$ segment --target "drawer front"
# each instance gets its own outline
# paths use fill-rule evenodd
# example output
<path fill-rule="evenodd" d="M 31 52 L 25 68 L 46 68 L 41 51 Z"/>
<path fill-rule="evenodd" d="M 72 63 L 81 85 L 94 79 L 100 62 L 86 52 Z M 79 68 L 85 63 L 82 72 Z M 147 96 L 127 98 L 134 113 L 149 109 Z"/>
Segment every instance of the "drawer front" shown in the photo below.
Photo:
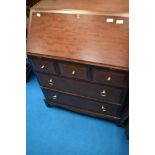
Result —
<path fill-rule="evenodd" d="M 88 70 L 86 66 L 78 65 L 71 64 L 65 63 L 59 63 L 60 71 L 62 76 L 74 78 L 87 80 L 87 72 Z"/>
<path fill-rule="evenodd" d="M 111 105 L 94 101 L 79 97 L 71 95 L 68 95 L 66 94 L 53 91 L 48 91 L 50 90 L 43 89 L 43 92 L 47 100 L 48 100 L 61 104 L 63 104 L 71 106 L 82 109 L 90 111 L 99 113 L 104 114 L 115 116 L 119 116 L 120 114 L 121 107 L 113 105 Z"/>
<path fill-rule="evenodd" d="M 128 83 L 128 75 L 126 74 L 121 73 L 107 70 L 97 69 L 93 69 L 93 81 L 100 83 L 101 83 L 114 86 L 123 87 L 127 87 Z"/>
<path fill-rule="evenodd" d="M 52 60 L 49 60 L 41 58 L 33 58 L 29 59 L 31 60 L 34 70 L 42 72 L 47 73 L 55 74 L 54 63 Z"/>
<path fill-rule="evenodd" d="M 119 103 L 121 99 L 122 91 L 122 89 L 120 89 L 109 87 L 102 85 L 95 84 L 88 82 L 80 81 L 71 79 L 63 78 L 55 76 L 42 74 L 39 73 L 37 74 L 41 85 L 45 87 L 48 87 L 54 89 L 60 90 L 66 92 L 68 92 L 74 94 L 91 98 L 93 98 L 102 102 L 114 102 Z"/>

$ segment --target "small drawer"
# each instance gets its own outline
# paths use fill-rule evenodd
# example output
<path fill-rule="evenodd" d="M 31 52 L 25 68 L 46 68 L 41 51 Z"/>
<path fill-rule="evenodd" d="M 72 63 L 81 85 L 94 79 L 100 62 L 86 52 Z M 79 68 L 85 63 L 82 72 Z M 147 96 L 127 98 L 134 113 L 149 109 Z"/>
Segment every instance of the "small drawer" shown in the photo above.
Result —
<path fill-rule="evenodd" d="M 46 99 L 59 104 L 62 104 L 74 107 L 81 109 L 90 111 L 99 113 L 104 114 L 115 116 L 119 116 L 120 114 L 121 107 L 120 106 L 112 105 L 104 103 L 102 103 L 94 101 L 84 98 L 75 96 L 62 93 L 54 91 L 52 91 L 47 89 L 43 89 L 43 93 L 44 93 Z"/>
<path fill-rule="evenodd" d="M 79 79 L 87 80 L 87 72 L 88 70 L 86 66 L 74 64 L 64 63 L 59 63 L 60 71 L 62 76 L 67 77 L 69 77 Z"/>
<path fill-rule="evenodd" d="M 109 70 L 97 69 L 93 69 L 93 81 L 98 82 L 96 83 L 101 83 L 113 86 L 123 87 L 127 87 L 128 83 L 128 74 L 113 71 Z"/>
<path fill-rule="evenodd" d="M 34 70 L 42 72 L 47 73 L 55 74 L 54 63 L 53 61 L 41 58 L 32 58 L 29 60 L 31 60 Z"/>

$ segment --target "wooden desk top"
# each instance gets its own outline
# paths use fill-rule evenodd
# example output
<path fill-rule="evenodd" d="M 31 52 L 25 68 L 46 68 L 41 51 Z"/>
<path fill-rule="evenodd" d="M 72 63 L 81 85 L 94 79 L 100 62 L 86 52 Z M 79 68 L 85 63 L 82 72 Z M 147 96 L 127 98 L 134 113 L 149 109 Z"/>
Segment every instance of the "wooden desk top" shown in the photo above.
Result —
<path fill-rule="evenodd" d="M 60 60 L 64 60 L 77 62 L 99 66 L 109 67 L 124 70 L 128 70 L 128 34 L 128 18 L 122 17 L 112 17 L 114 20 L 121 19 L 125 20 L 123 25 L 118 25 L 114 23 L 106 23 L 106 16 L 90 15 L 81 15 L 79 20 L 76 19 L 74 14 L 69 14 L 42 12 L 40 17 L 37 17 L 37 13 L 32 11 L 32 16 L 30 24 L 29 31 L 27 46 L 27 51 L 28 55 L 46 56 L 51 58 L 55 58 Z M 41 9 L 60 9 L 69 8 L 101 11 L 105 10 L 116 11 L 128 10 L 128 1 L 124 0 L 90 0 L 88 3 L 88 0 L 64 0 L 66 1 L 60 0 L 45 0 L 38 3 L 32 8 L 36 10 Z M 121 3 L 121 5 L 118 4 Z"/>

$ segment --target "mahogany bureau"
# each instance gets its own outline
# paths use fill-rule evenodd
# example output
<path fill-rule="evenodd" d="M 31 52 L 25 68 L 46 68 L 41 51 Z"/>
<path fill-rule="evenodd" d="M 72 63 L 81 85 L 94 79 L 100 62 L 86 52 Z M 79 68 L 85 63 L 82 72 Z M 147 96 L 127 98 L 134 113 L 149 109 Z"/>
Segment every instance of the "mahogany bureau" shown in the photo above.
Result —
<path fill-rule="evenodd" d="M 30 60 L 45 97 L 45 103 L 50 106 L 56 106 L 89 115 L 114 121 L 114 122 L 119 123 L 121 119 L 122 111 L 125 105 L 125 101 L 128 95 L 128 33 L 128 0 L 56 0 L 42 0 L 31 8 L 29 28 L 27 44 L 27 55 Z"/>

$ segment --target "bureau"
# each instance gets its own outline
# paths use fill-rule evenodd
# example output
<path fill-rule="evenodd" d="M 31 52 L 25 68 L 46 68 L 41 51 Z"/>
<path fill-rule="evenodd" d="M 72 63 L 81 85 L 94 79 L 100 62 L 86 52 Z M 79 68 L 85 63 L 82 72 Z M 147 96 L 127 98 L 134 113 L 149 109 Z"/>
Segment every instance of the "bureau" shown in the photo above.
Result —
<path fill-rule="evenodd" d="M 45 97 L 45 102 L 47 106 L 55 106 L 67 109 L 76 112 L 110 120 L 119 123 L 121 119 L 122 111 L 125 105 L 128 94 L 128 37 L 128 26 L 129 22 L 128 15 L 128 0 L 89 0 L 91 1 L 85 0 L 42 0 L 31 8 L 27 44 L 27 55 L 31 63 Z"/>

